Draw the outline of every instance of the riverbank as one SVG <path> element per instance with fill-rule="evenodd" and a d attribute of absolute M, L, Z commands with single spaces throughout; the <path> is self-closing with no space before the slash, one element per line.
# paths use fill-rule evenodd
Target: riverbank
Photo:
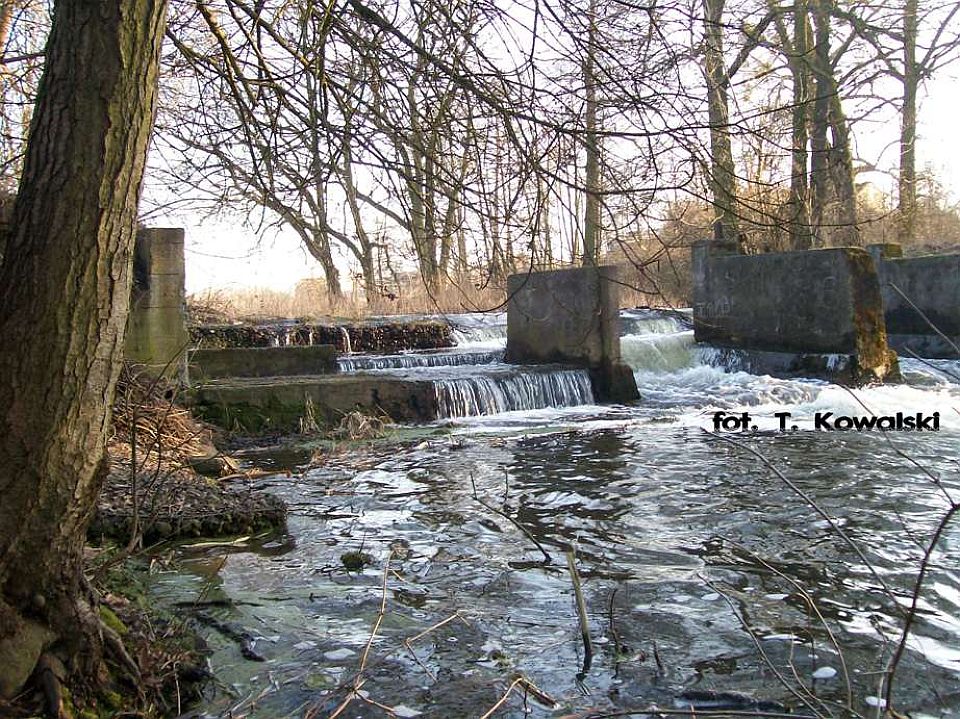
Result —
<path fill-rule="evenodd" d="M 256 492 L 247 476 L 237 471 L 227 480 L 203 476 L 188 466 L 172 461 L 138 471 L 135 479 L 130 470 L 130 460 L 122 456 L 122 451 L 114 448 L 113 467 L 106 480 L 98 502 L 97 510 L 88 530 L 88 539 L 100 544 L 110 541 L 126 544 L 134 533 L 138 534 L 142 545 L 149 546 L 160 542 L 200 537 L 208 538 L 252 533 L 282 527 L 286 514 L 286 505 L 274 496 Z"/>
<path fill-rule="evenodd" d="M 114 433 L 106 448 L 109 467 L 88 532 L 88 545 L 84 551 L 88 600 L 113 639 L 98 681 L 92 685 L 71 683 L 71 670 L 59 662 L 56 647 L 49 647 L 24 691 L 11 702 L 0 702 L 0 717 L 54 716 L 60 719 L 95 719 L 122 716 L 153 718 L 178 716 L 199 697 L 209 676 L 205 667 L 207 647 L 200 635 L 198 618 L 170 607 L 160 608 L 149 595 L 148 588 L 168 549 L 177 540 L 224 537 L 283 530 L 287 505 L 277 497 L 255 490 L 250 480 L 256 473 L 246 471 L 214 446 L 214 430 L 195 420 L 189 410 L 177 404 L 177 387 L 149 379 L 127 366 L 118 385 L 113 417 Z"/>

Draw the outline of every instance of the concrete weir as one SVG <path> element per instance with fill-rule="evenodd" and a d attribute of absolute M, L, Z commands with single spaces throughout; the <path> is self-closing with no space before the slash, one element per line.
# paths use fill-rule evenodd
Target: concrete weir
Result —
<path fill-rule="evenodd" d="M 542 364 L 551 363 L 586 368 L 590 372 L 594 398 L 601 402 L 628 402 L 640 398 L 632 370 L 621 361 L 619 330 L 619 275 L 616 266 L 600 266 L 510 275 L 508 279 L 508 304 L 506 361 L 515 364 Z"/>
<path fill-rule="evenodd" d="M 229 377 L 253 377 L 314 375 L 335 373 L 338 367 L 337 362 L 338 353 L 335 347 L 328 345 L 251 348 L 226 348 L 196 349 L 190 353 L 189 375 L 192 382 Z"/>
<path fill-rule="evenodd" d="M 694 327 L 696 341 L 714 346 L 713 360 L 731 369 L 778 376 L 812 376 L 855 385 L 899 378 L 896 354 L 888 348 L 878 276 L 872 258 L 864 249 L 842 248 L 754 255 L 740 255 L 735 245 L 706 239 L 693 245 Z"/>
<path fill-rule="evenodd" d="M 867 246 L 877 265 L 889 343 L 897 352 L 927 358 L 960 359 L 960 254 L 927 256 L 903 258 L 900 244 L 880 244 Z"/>

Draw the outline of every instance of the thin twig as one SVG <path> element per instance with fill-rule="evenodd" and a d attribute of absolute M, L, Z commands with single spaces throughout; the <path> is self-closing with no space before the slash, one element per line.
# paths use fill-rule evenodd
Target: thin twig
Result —
<path fill-rule="evenodd" d="M 783 687 L 817 716 L 821 716 L 817 708 L 809 702 L 804 694 L 800 692 L 787 680 L 768 656 L 759 639 L 733 603 L 733 600 L 701 574 L 700 579 L 723 598 L 736 618 L 753 642 L 762 659 Z"/>
<path fill-rule="evenodd" d="M 880 434 L 885 440 L 890 449 L 898 456 L 912 464 L 916 468 L 928 477 L 941 492 L 949 504 L 955 503 L 952 498 L 942 484 L 939 476 L 916 460 L 908 454 L 899 449 L 892 441 L 885 431 Z M 849 387 L 842 388 L 866 411 L 872 416 L 875 416 L 875 412 Z"/>
<path fill-rule="evenodd" d="M 943 533 L 960 509 L 960 503 L 954 503 L 940 521 L 930 540 L 921 562 L 919 571 L 913 588 L 910 607 L 905 620 L 900 639 L 888 665 L 887 672 L 888 677 L 885 697 L 887 710 L 893 714 L 893 703 L 894 681 L 897 670 L 904 653 L 911 629 L 918 612 L 918 607 L 924 581 L 931 564 L 931 558 Z"/>
<path fill-rule="evenodd" d="M 911 358 L 918 360 L 920 363 L 942 374 L 943 374 L 957 382 L 960 382 L 960 376 L 944 368 L 939 367 L 931 362 L 927 359 L 920 356 L 913 350 L 906 346 L 905 346 L 900 349 L 911 356 Z"/>
<path fill-rule="evenodd" d="M 387 558 L 383 574 L 381 602 L 378 615 L 362 655 L 359 667 L 359 671 L 362 673 L 366 666 L 370 650 L 377 634 L 386 612 L 387 581 L 389 573 L 389 567 L 393 554 L 392 549 Z"/>
<path fill-rule="evenodd" d="M 755 561 L 791 585 L 803 598 L 806 604 L 816 615 L 824 629 L 830 642 L 837 654 L 844 678 L 847 701 L 846 709 L 852 711 L 852 688 L 847 666 L 839 643 L 824 617 L 813 599 L 803 586 L 793 578 L 787 575 L 757 555 L 733 541 L 727 540 L 729 544 L 750 556 Z"/>
<path fill-rule="evenodd" d="M 859 547 L 824 509 L 804 491 L 775 466 L 761 453 L 748 445 L 741 443 L 717 433 L 702 429 L 704 433 L 713 438 L 725 442 L 749 453 L 758 459 L 785 484 L 795 493 L 803 499 L 810 507 L 826 521 L 831 528 L 856 554 L 893 604 L 893 611 L 899 611 L 899 605 L 895 595 Z"/>
<path fill-rule="evenodd" d="M 894 289 L 920 316 L 941 338 L 945 340 L 950 347 L 956 352 L 958 358 L 960 358 L 960 347 L 953 340 L 940 330 L 926 314 L 893 282 L 889 282 L 890 287 Z"/>
<path fill-rule="evenodd" d="M 543 564 L 547 565 L 552 563 L 552 559 L 550 555 L 539 541 L 517 520 L 505 512 L 494 507 L 479 497 L 474 477 L 471 472 L 470 478 L 473 491 L 473 497 L 477 502 L 490 511 L 506 519 L 516 526 L 540 551 L 545 558 Z"/>
<path fill-rule="evenodd" d="M 511 693 L 516 687 L 522 683 L 520 678 L 516 678 L 508 687 L 496 703 L 486 712 L 479 719 L 489 719 L 506 701 L 509 697 Z"/>

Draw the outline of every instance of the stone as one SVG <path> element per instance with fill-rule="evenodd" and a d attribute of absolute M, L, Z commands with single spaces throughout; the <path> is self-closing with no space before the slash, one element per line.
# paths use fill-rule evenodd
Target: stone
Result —
<path fill-rule="evenodd" d="M 53 632 L 45 626 L 31 620 L 20 620 L 12 635 L 0 639 L 0 698 L 10 699 L 17 695 L 28 680 L 45 648 L 54 638 Z"/>

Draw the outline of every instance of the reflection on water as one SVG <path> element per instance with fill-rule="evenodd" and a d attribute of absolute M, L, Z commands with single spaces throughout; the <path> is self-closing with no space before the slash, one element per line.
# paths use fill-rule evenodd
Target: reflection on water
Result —
<path fill-rule="evenodd" d="M 388 716 L 370 701 L 394 708 L 397 716 L 478 717 L 494 705 L 519 671 L 558 702 L 552 708 L 530 697 L 527 709 L 535 716 L 560 716 L 595 709 L 685 705 L 710 690 L 738 692 L 807 714 L 847 703 L 847 677 L 853 710 L 867 713 L 897 639 L 925 545 L 952 497 L 960 497 L 960 390 L 934 369 L 904 362 L 909 384 L 850 392 L 822 382 L 776 380 L 700 366 L 695 359 L 675 367 L 636 371 L 645 400 L 636 407 L 575 407 L 500 414 L 451 422 L 451 436 L 411 446 L 355 452 L 330 465 L 267 485 L 293 506 L 287 536 L 253 539 L 248 547 L 183 549 L 175 570 L 155 576 L 154 594 L 165 601 L 230 599 L 235 606 L 197 607 L 252 634 L 266 663 L 245 661 L 234 642 L 213 632 L 212 665 L 220 683 L 205 709 L 212 716 L 229 710 L 257 717 L 331 715 L 348 695 L 336 687 L 353 682 L 378 615 L 385 575 L 386 605 L 363 675 L 362 692 L 341 716 Z M 953 716 L 960 708 L 960 531 L 950 526 L 935 549 L 912 640 L 898 675 L 898 709 L 934 716 Z M 809 431 L 814 412 L 865 413 L 862 403 L 874 411 L 942 412 L 941 433 L 830 433 Z M 582 653 L 571 585 L 563 554 L 568 544 L 575 545 L 596 652 L 591 670 L 579 681 Z M 715 409 L 752 412 L 763 430 L 726 443 L 704 432 Z M 346 571 L 340 556 L 349 551 L 367 552 L 374 561 L 359 573 Z M 776 433 L 772 414 L 785 408 L 799 420 L 799 432 Z M 508 701 L 497 716 L 526 717 L 520 697 Z M 794 484 L 793 489 L 739 444 L 754 449 Z M 537 543 L 552 557 L 546 565 Z"/>

